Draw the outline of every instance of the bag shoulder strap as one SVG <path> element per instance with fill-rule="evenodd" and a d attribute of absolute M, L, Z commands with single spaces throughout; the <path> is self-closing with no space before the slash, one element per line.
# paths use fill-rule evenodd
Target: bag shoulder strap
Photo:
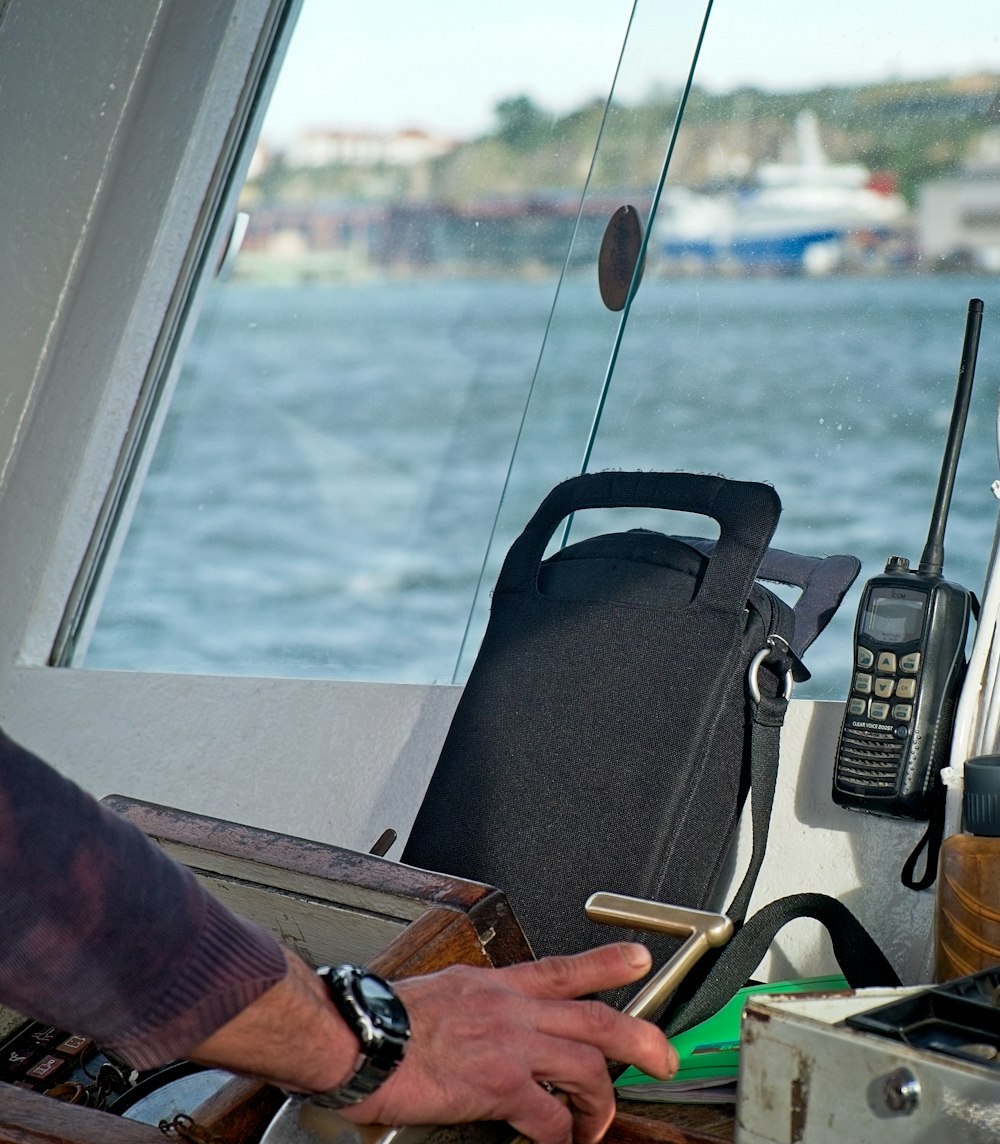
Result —
<path fill-rule="evenodd" d="M 752 852 L 746 872 L 727 909 L 727 914 L 737 925 L 745 918 L 756 881 L 765 856 L 777 780 L 781 730 L 788 704 L 788 695 L 783 692 L 774 697 L 761 696 L 758 701 L 748 700 L 751 711 L 750 746 L 750 793 L 752 840 Z"/>
<path fill-rule="evenodd" d="M 670 1019 L 666 1029 L 668 1035 L 675 1035 L 705 1020 L 716 1012 L 744 986 L 763 958 L 777 933 L 785 924 L 799 917 L 811 917 L 819 921 L 830 933 L 836 958 L 851 988 L 898 986 L 901 980 L 880 948 L 856 917 L 842 902 L 825 894 L 805 893 L 781 898 L 765 906 L 744 924 L 717 956 L 707 978 L 688 1003 Z"/>
<path fill-rule="evenodd" d="M 804 555 L 769 547 L 764 554 L 756 577 L 761 580 L 800 588 L 802 592 L 792 607 L 795 623 L 791 647 L 796 656 L 800 657 L 827 625 L 860 571 L 861 562 L 853 555 L 839 554 L 822 557 Z M 710 556 L 716 542 L 702 538 L 678 537 L 705 555 Z"/>
<path fill-rule="evenodd" d="M 748 711 L 751 719 L 749 744 L 750 762 L 750 792 L 752 848 L 746 871 L 726 910 L 727 915 L 737 928 L 737 936 L 745 918 L 757 879 L 765 856 L 777 779 L 781 730 L 788 702 L 788 692 L 781 691 L 774 697 L 762 695 L 757 699 L 747 697 Z M 673 1012 L 684 999 L 700 997 L 714 971 L 715 958 L 710 955 L 702 958 L 688 973 L 667 1012 Z M 791 657 L 782 655 L 780 662 L 787 665 Z M 759 964 L 759 959 L 750 968 L 750 972 Z M 723 998 L 718 1008 L 729 998 Z"/>

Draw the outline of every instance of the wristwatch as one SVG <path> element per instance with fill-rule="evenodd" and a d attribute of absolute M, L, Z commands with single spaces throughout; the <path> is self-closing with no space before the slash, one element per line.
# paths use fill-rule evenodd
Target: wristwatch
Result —
<path fill-rule="evenodd" d="M 321 966 L 316 973 L 325 984 L 332 1002 L 359 1042 L 360 1052 L 355 1072 L 344 1084 L 326 1093 L 307 1097 L 312 1103 L 335 1109 L 356 1104 L 370 1095 L 390 1076 L 402 1059 L 410 1032 L 409 1020 L 405 1008 L 388 983 L 381 978 L 354 965 L 342 965 L 337 967 Z"/>

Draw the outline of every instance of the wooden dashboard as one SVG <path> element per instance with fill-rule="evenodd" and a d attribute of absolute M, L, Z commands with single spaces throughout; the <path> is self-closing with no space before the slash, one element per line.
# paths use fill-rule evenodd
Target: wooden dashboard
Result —
<path fill-rule="evenodd" d="M 532 958 L 532 952 L 503 893 L 496 888 L 419 870 L 366 854 L 114 795 L 103 803 L 142 829 L 166 851 L 193 870 L 208 889 L 236 911 L 266 927 L 312 965 L 350 961 L 369 965 L 386 977 L 400 977 L 433 971 L 457 963 L 497 967 Z M 0 1144 L 162 1144 L 165 1135 L 157 1128 L 91 1109 L 68 1105 L 39 1094 L 0 1083 Z M 733 1107 L 624 1103 L 606 1139 L 612 1144 L 716 1144 L 733 1139 Z M 278 1090 L 254 1081 L 236 1078 L 191 1114 L 212 1144 L 242 1144 L 259 1140 L 283 1098 Z M 440 1133 L 451 1141 L 493 1139 L 497 1132 L 471 1126 Z"/>

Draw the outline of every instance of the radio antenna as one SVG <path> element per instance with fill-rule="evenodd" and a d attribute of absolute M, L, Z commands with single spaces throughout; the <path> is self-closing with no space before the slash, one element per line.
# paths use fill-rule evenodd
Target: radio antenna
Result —
<path fill-rule="evenodd" d="M 919 572 L 937 576 L 942 573 L 944 556 L 944 536 L 952 495 L 962 441 L 967 419 L 975 370 L 983 311 L 983 300 L 972 298 L 969 305 L 955 399 L 927 540 L 919 564 Z"/>

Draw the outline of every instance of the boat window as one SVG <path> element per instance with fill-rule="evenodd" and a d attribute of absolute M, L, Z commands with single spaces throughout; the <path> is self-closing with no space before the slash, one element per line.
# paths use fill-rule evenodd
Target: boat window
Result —
<path fill-rule="evenodd" d="M 306 0 L 239 201 L 242 246 L 207 288 L 164 427 L 88 649 L 76 657 L 86 667 L 444 682 L 465 678 L 488 614 L 490 588 L 506 548 L 549 487 L 584 467 L 707 471 L 775 484 L 785 507 L 775 544 L 807 553 L 853 552 L 872 576 L 891 553 L 920 558 L 947 426 L 969 297 L 986 300 L 982 360 L 946 540 L 945 574 L 979 592 L 992 537 L 995 422 L 987 368 L 1000 258 L 1000 88 L 995 64 L 1000 18 L 965 0 L 842 4 L 822 17 L 794 0 L 715 5 L 707 21 L 705 2 L 580 5 L 535 0 L 482 8 L 442 1 L 433 11 L 389 0 L 345 7 Z M 846 691 L 853 594 L 809 656 L 813 678 L 798 694 L 841 698 Z M 623 258 L 609 296 L 597 271 L 606 235 Z"/>

